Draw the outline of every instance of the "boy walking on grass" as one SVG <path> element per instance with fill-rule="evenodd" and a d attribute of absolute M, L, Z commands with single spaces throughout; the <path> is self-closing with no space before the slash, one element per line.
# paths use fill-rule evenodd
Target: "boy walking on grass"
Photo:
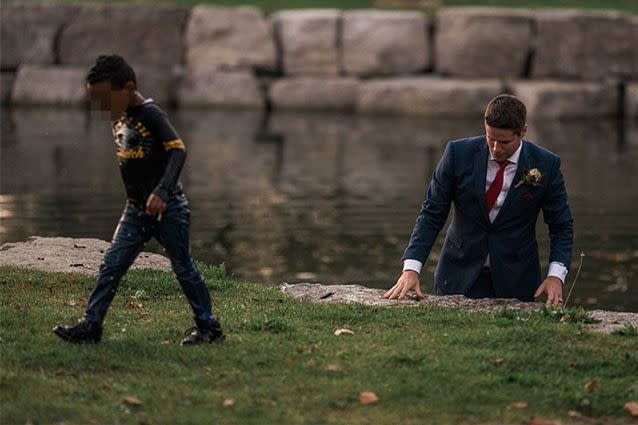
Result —
<path fill-rule="evenodd" d="M 95 287 L 91 294 L 84 316 L 74 325 L 58 325 L 52 331 L 63 339 L 72 343 L 99 342 L 102 334 L 102 323 L 120 281 L 148 240 L 153 236 L 164 246 L 180 285 L 192 308 L 196 326 L 188 330 L 181 344 L 190 345 L 222 341 L 225 337 L 216 317 L 212 312 L 209 292 L 195 265 L 190 251 L 189 236 L 190 212 L 186 198 L 178 178 L 186 156 L 185 146 L 163 111 L 151 98 L 145 99 L 136 89 L 136 78 L 134 70 L 120 55 L 101 55 L 87 74 L 86 85 L 91 102 L 111 114 L 112 129 L 119 165 L 127 196 L 126 204 L 114 234 L 110 249 L 106 252 Z"/>

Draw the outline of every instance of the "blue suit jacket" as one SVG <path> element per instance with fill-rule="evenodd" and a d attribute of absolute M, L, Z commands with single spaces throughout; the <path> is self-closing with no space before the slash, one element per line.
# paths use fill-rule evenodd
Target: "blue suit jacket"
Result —
<path fill-rule="evenodd" d="M 535 228 L 540 209 L 549 228 L 550 242 L 550 261 L 558 261 L 570 267 L 573 239 L 573 219 L 568 204 L 564 181 L 560 168 L 560 158 L 552 152 L 523 140 L 517 171 L 505 201 L 494 221 L 490 223 L 485 206 L 485 188 L 488 154 L 485 136 L 480 136 L 449 142 L 432 178 L 403 259 L 413 259 L 425 262 L 440 230 L 445 223 L 452 204 L 454 208 L 452 221 L 448 229 L 434 276 L 436 293 L 441 295 L 464 294 L 474 284 L 489 252 L 494 290 L 498 298 L 515 298 L 531 302 L 535 291 L 542 282 Z M 515 187 L 525 172 L 536 167 L 544 177 L 539 187 L 526 184 Z"/>

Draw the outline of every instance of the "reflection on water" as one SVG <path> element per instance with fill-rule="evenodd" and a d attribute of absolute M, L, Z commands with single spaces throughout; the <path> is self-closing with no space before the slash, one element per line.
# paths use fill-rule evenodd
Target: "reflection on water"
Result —
<path fill-rule="evenodd" d="M 426 184 L 448 140 L 481 133 L 481 122 L 318 114 L 280 113 L 265 118 L 261 112 L 179 111 L 168 112 L 187 145 L 189 156 L 182 177 L 193 210 L 192 243 L 196 258 L 211 263 L 225 262 L 230 272 L 247 280 L 274 283 L 308 280 L 332 283 L 359 283 L 380 287 L 391 287 L 400 272 L 402 254 L 425 191 Z M 30 235 L 96 237 L 109 240 L 123 206 L 124 193 L 111 143 L 109 124 L 80 111 L 41 109 L 1 111 L 0 238 L 3 242 L 23 240 Z M 636 218 L 638 171 L 638 122 L 530 122 L 529 139 L 560 154 L 575 219 L 575 260 L 567 283 L 573 281 L 581 250 L 587 254 L 574 296 L 580 304 L 638 312 L 638 222 Z M 426 265 L 423 281 L 431 292 L 438 244 Z M 538 228 L 542 259 L 548 256 L 546 228 L 540 218 Z M 157 251 L 161 248 L 152 242 L 147 248 Z"/>

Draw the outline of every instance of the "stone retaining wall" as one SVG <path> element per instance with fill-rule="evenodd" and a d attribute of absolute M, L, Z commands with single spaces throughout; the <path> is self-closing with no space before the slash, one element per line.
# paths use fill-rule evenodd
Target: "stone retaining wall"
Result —
<path fill-rule="evenodd" d="M 254 7 L 233 8 L 201 5 L 190 8 L 163 4 L 52 4 L 27 2 L 1 5 L 1 101 L 18 105 L 61 105 L 86 107 L 87 103 L 75 85 L 83 86 L 83 75 L 99 53 L 119 53 L 134 65 L 139 76 L 140 91 L 166 105 L 197 107 L 352 110 L 362 113 L 409 114 L 429 116 L 480 116 L 487 100 L 498 93 L 512 92 L 526 99 L 531 115 L 566 118 L 638 116 L 638 16 L 609 12 L 467 8 L 444 8 L 431 18 L 417 11 L 360 10 L 342 11 L 335 9 L 281 11 L 267 17 Z"/>

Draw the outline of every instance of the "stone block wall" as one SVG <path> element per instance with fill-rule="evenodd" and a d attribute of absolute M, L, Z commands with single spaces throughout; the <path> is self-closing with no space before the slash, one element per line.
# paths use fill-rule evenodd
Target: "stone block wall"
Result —
<path fill-rule="evenodd" d="M 190 8 L 165 4 L 53 4 L 24 2 L 1 5 L 1 102 L 22 106 L 45 105 L 85 106 L 83 77 L 98 54 L 119 53 L 136 68 L 141 93 L 163 104 L 189 107 L 347 110 L 362 113 L 437 116 L 480 116 L 487 101 L 496 94 L 510 92 L 522 97 L 528 104 L 530 115 L 561 118 L 606 117 L 638 117 L 638 17 L 615 12 L 478 8 L 443 8 L 431 18 L 417 11 L 362 10 L 344 11 L 334 9 L 286 10 L 265 17 L 258 8 L 199 5 Z"/>

